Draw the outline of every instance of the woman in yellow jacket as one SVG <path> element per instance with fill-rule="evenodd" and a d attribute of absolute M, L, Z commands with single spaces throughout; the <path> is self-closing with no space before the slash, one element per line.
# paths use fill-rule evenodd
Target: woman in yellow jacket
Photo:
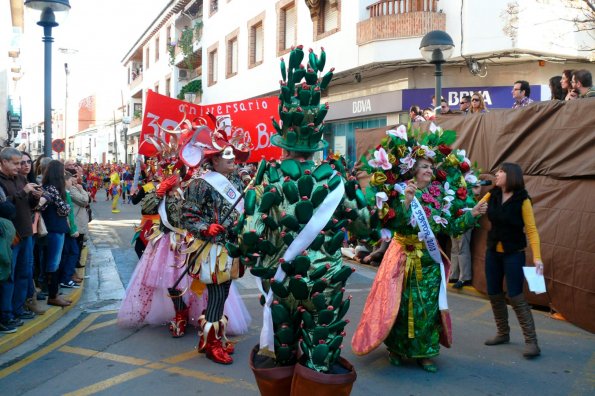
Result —
<path fill-rule="evenodd" d="M 492 225 L 488 235 L 485 265 L 486 271 L 487 289 L 497 327 L 497 335 L 485 341 L 485 345 L 497 345 L 509 342 L 508 312 L 503 287 L 503 280 L 506 279 L 507 290 L 509 299 L 521 326 L 525 340 L 524 358 L 530 359 L 540 355 L 540 350 L 537 341 L 534 322 L 531 310 L 523 295 L 523 266 L 525 266 L 525 250 L 528 237 L 532 250 L 537 273 L 543 273 L 543 265 L 540 252 L 540 241 L 534 218 L 531 200 L 525 188 L 521 166 L 514 163 L 503 163 L 496 173 L 495 187 L 489 195 L 487 215 Z"/>

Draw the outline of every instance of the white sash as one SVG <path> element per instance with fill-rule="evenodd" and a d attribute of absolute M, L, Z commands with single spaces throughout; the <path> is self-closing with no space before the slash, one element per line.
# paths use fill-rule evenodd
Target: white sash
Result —
<path fill-rule="evenodd" d="M 414 195 L 414 197 L 410 205 L 412 212 L 412 218 L 414 218 L 418 228 L 419 228 L 418 238 L 423 241 L 432 259 L 440 265 L 441 281 L 439 295 L 439 309 L 444 310 L 448 309 L 446 286 L 446 280 L 445 271 L 440 252 L 438 242 L 434 235 L 422 206 Z M 405 183 L 400 183 L 400 186 L 404 192 L 406 187 Z"/>
<path fill-rule="evenodd" d="M 232 205 L 234 204 L 241 194 L 229 180 L 225 177 L 219 173 L 214 171 L 210 171 L 199 177 L 204 180 L 210 185 L 224 198 Z M 234 208 L 238 213 L 242 214 L 244 210 L 244 200 L 242 199 Z"/>
<path fill-rule="evenodd" d="M 335 190 L 328 194 L 315 213 L 302 230 L 296 237 L 284 253 L 283 258 L 286 262 L 293 261 L 297 255 L 307 249 L 327 223 L 338 206 L 344 194 L 344 184 L 340 183 Z M 274 330 L 272 316 L 271 306 L 273 299 L 273 294 L 271 288 L 267 294 L 262 287 L 261 282 L 257 278 L 257 285 L 262 295 L 266 295 L 265 304 L 263 308 L 263 325 L 260 337 L 260 349 L 266 349 L 274 353 Z M 279 265 L 274 278 L 276 282 L 282 282 L 285 278 L 286 274 L 280 265 Z"/>

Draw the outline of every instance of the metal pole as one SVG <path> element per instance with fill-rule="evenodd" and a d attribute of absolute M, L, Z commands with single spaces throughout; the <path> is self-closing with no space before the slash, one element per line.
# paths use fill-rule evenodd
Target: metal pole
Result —
<path fill-rule="evenodd" d="M 51 35 L 52 25 L 47 25 L 43 26 L 44 32 L 44 36 L 42 40 L 44 43 L 44 156 L 52 158 L 52 150 L 51 146 L 52 140 L 52 128 L 51 105 L 51 72 L 52 58 L 51 53 L 52 43 L 54 40 Z M 52 15 L 53 18 L 53 13 L 50 8 Z"/>
<path fill-rule="evenodd" d="M 441 87 L 442 67 L 442 63 L 436 63 L 435 66 L 435 113 L 440 115 L 441 111 Z"/>
<path fill-rule="evenodd" d="M 65 98 L 64 121 L 64 134 L 65 142 L 66 158 L 72 158 L 70 147 L 68 133 L 67 113 L 68 111 L 68 81 L 69 73 L 68 63 L 64 63 L 65 73 Z"/>

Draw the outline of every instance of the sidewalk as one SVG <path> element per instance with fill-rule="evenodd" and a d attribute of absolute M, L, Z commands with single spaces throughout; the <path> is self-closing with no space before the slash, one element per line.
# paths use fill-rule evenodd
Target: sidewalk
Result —
<path fill-rule="evenodd" d="M 60 307 L 47 305 L 47 301 L 38 301 L 41 307 L 47 310 L 43 315 L 36 315 L 34 319 L 24 320 L 24 325 L 17 328 L 17 332 L 10 334 L 4 334 L 0 335 L 0 355 L 20 345 L 50 326 L 70 311 L 76 306 L 82 295 L 86 281 L 83 281 L 78 289 L 59 288 L 64 297 L 72 301 L 71 305 L 67 307 Z M 81 258 L 81 262 L 88 263 L 88 249 L 85 249 Z"/>

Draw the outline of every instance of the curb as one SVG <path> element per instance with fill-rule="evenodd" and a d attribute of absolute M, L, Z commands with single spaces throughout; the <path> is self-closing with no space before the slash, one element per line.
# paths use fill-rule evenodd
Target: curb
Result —
<path fill-rule="evenodd" d="M 85 281 L 82 281 L 78 289 L 66 289 L 60 288 L 62 295 L 72 301 L 72 304 L 66 307 L 49 306 L 46 302 L 39 301 L 47 311 L 42 315 L 36 315 L 33 319 L 25 320 L 23 325 L 17 328 L 17 332 L 10 334 L 6 334 L 0 335 L 0 355 L 22 344 L 53 324 L 76 306 L 83 293 Z M 84 249 L 80 260 L 85 263 L 83 270 L 86 270 L 86 265 L 89 262 L 88 257 L 88 249 Z"/>
<path fill-rule="evenodd" d="M 51 325 L 72 309 L 78 302 L 82 294 L 84 281 L 79 289 L 75 289 L 70 293 L 64 293 L 63 296 L 69 298 L 73 303 L 67 307 L 48 306 L 48 310 L 42 315 L 36 315 L 35 318 L 28 320 L 24 320 L 24 325 L 17 328 L 17 332 L 0 336 L 0 354 L 12 349 L 28 340 Z"/>

